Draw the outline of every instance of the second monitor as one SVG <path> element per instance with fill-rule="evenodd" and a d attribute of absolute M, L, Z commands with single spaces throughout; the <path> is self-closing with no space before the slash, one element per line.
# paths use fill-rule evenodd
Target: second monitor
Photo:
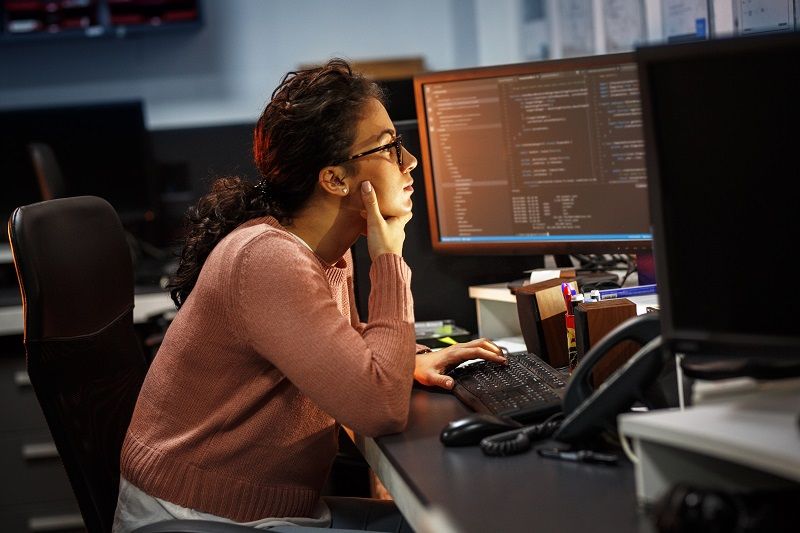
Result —
<path fill-rule="evenodd" d="M 439 252 L 510 254 L 638 253 L 651 250 L 651 239 L 644 143 L 637 70 L 633 55 L 625 53 L 429 73 L 415 77 L 414 84 L 420 134 L 422 163 L 426 185 L 432 245 Z"/>

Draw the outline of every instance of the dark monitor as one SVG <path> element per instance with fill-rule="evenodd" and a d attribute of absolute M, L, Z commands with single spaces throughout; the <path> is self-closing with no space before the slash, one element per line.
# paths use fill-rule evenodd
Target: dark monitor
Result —
<path fill-rule="evenodd" d="M 387 110 L 390 116 L 393 121 L 406 121 L 411 120 L 416 121 L 416 108 L 414 100 L 413 79 L 409 77 L 381 81 L 380 84 L 386 94 L 387 104 Z"/>
<path fill-rule="evenodd" d="M 6 221 L 15 207 L 42 200 L 27 144 L 33 142 L 45 143 L 52 149 L 63 179 L 63 196 L 94 195 L 103 197 L 115 207 L 124 223 L 135 223 L 152 218 L 154 206 L 150 169 L 151 154 L 141 101 L 20 109 L 0 111 L 0 171 L 4 184 L 3 200 L 0 204 L 1 214 Z"/>
<path fill-rule="evenodd" d="M 428 73 L 413 78 L 421 145 L 421 160 L 426 186 L 432 246 L 437 252 L 535 255 L 644 252 L 652 248 L 638 79 L 633 54 L 625 53 Z"/>
<path fill-rule="evenodd" d="M 791 309 L 796 248 L 800 240 L 800 227 L 792 193 L 800 177 L 797 134 L 800 117 L 800 33 L 718 39 L 687 44 L 644 47 L 637 50 L 642 92 L 656 270 L 658 278 L 662 336 L 672 351 L 683 354 L 696 370 L 704 369 L 709 377 L 786 375 L 790 366 L 800 372 L 800 324 Z"/>

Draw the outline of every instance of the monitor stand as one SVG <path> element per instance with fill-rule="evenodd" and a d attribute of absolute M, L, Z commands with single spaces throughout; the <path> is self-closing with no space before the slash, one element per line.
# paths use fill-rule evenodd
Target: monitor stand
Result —
<path fill-rule="evenodd" d="M 653 252 L 641 252 L 636 254 L 636 259 L 638 278 L 638 282 L 640 285 L 649 284 L 656 284 L 656 276 Z"/>
<path fill-rule="evenodd" d="M 544 256 L 544 268 L 548 269 L 569 268 L 576 268 L 576 280 L 579 286 L 580 290 L 589 290 L 593 288 L 613 288 L 618 287 L 620 279 L 618 275 L 612 272 L 601 271 L 597 272 L 585 271 L 580 271 L 579 266 L 574 263 L 571 256 L 567 254 L 553 254 Z"/>
<path fill-rule="evenodd" d="M 526 267 L 532 270 L 543 269 L 552 270 L 560 268 L 571 268 L 574 266 L 569 255 L 564 255 L 548 254 L 531 257 L 533 265 Z M 530 275 L 526 274 L 525 277 L 509 281 L 507 285 L 511 290 L 521 287 L 529 282 Z"/>
<path fill-rule="evenodd" d="M 544 256 L 544 268 L 571 268 L 575 266 L 572 260 L 570 255 L 566 254 L 548 254 Z"/>

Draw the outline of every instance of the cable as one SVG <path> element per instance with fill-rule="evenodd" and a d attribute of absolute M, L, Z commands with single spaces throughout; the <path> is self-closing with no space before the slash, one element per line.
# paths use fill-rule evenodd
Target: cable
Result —
<path fill-rule="evenodd" d="M 675 360 L 677 383 L 677 390 L 678 394 L 679 406 L 680 410 L 684 410 L 685 408 L 684 389 L 683 372 L 681 364 L 681 360 L 683 359 L 683 354 L 675 354 Z"/>
<path fill-rule="evenodd" d="M 627 257 L 626 266 L 627 264 L 626 272 L 621 281 L 619 286 L 624 286 L 625 283 L 630 275 L 638 270 L 638 264 L 636 260 L 632 256 L 628 255 Z"/>
<path fill-rule="evenodd" d="M 639 459 L 630 447 L 630 443 L 628 441 L 627 437 L 621 434 L 619 436 L 619 441 L 623 450 L 625 454 L 633 464 L 638 465 L 639 463 Z"/>
<path fill-rule="evenodd" d="M 796 531 L 800 513 L 800 489 L 793 487 L 787 487 L 752 490 L 729 490 L 691 485 L 687 483 L 679 483 L 666 491 L 656 502 L 651 512 L 655 527 L 661 533 L 689 533 L 693 532 L 716 533 L 786 533 Z"/>
<path fill-rule="evenodd" d="M 504 456 L 518 454 L 529 450 L 533 441 L 537 441 L 551 436 L 561 425 L 563 418 L 563 413 L 559 412 L 551 416 L 543 422 L 508 431 L 483 438 L 480 443 L 480 447 L 485 455 L 494 456 Z"/>

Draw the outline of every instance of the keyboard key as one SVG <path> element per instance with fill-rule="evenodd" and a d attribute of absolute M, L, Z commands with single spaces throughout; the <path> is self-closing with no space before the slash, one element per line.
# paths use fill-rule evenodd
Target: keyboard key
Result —
<path fill-rule="evenodd" d="M 566 384 L 562 374 L 536 356 L 526 352 L 509 353 L 508 366 L 483 361 L 454 369 L 450 374 L 456 380 L 455 395 L 466 405 L 476 411 L 516 417 L 521 421 L 552 413 L 560 409 L 561 397 Z"/>

